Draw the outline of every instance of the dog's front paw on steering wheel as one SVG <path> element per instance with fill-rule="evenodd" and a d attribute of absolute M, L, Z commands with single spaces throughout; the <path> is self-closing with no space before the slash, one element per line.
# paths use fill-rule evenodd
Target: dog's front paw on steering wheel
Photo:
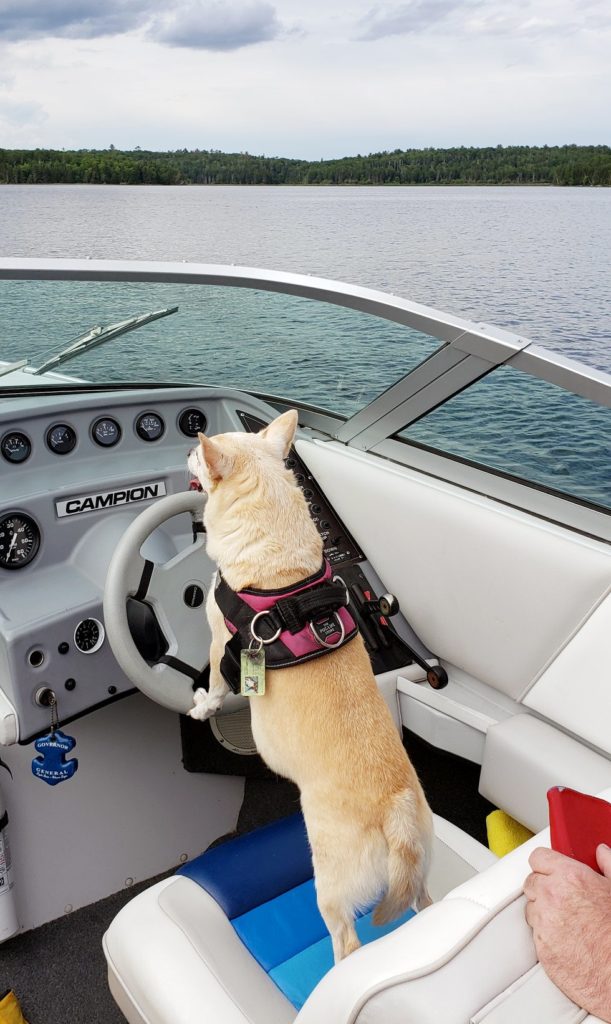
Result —
<path fill-rule="evenodd" d="M 198 688 L 193 694 L 194 706 L 186 713 L 192 718 L 203 722 L 216 713 L 219 709 L 222 703 L 222 699 L 214 698 L 204 688 Z"/>

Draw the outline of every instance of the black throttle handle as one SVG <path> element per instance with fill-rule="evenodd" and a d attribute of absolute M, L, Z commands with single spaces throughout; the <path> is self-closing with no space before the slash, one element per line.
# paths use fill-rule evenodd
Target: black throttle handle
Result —
<path fill-rule="evenodd" d="M 413 661 L 425 671 L 427 680 L 433 689 L 441 689 L 448 685 L 448 674 L 442 666 L 432 666 L 420 655 L 401 637 L 402 642 Z M 362 606 L 362 610 L 369 614 L 376 615 L 380 614 L 385 617 L 392 617 L 400 611 L 399 601 L 393 594 L 384 594 L 379 599 L 368 601 Z"/>

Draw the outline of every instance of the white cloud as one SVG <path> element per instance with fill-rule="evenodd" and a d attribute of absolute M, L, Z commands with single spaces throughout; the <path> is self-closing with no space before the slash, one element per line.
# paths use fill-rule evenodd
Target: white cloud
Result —
<path fill-rule="evenodd" d="M 97 0 L 0 0 L 0 38 L 13 41 L 34 38 L 56 37 L 87 38 L 120 34 L 131 30 L 141 24 L 155 6 L 155 0 L 106 0 L 102 6 Z"/>
<path fill-rule="evenodd" d="M 409 0 L 409 2 L 394 6 L 386 5 L 372 9 L 362 18 L 358 26 L 356 38 L 362 40 L 375 40 L 388 36 L 423 32 L 443 22 L 448 15 L 465 7 L 465 0 Z M 474 0 L 475 4 L 479 7 L 479 0 Z"/>
<path fill-rule="evenodd" d="M 51 35 L 0 42 L 1 94 L 12 106 L 2 122 L 2 145 L 103 148 L 112 143 L 119 148 L 211 148 L 317 159 L 408 146 L 515 143 L 608 142 L 611 75 L 608 58 L 611 40 L 605 4 L 583 0 L 520 0 L 504 6 L 497 0 L 416 0 L 372 6 L 372 0 L 337 0 L 332 9 L 325 0 L 274 0 L 224 0 L 204 7 L 189 0 L 165 0 L 163 19 L 158 2 L 142 2 L 137 26 L 114 35 L 89 36 L 86 40 Z M 0 2 L 0 26 L 10 7 L 14 16 L 17 2 Z M 71 15 L 87 10 L 87 0 L 73 1 Z M 120 4 L 107 0 L 110 13 Z M 23 11 L 35 6 L 24 0 Z"/>
<path fill-rule="evenodd" d="M 208 3 L 194 2 L 187 5 L 182 4 L 173 11 L 154 22 L 150 34 L 154 40 L 171 46 L 220 51 L 229 51 L 276 38 L 282 30 L 274 6 L 265 2 L 256 2 L 245 5 L 235 5 L 217 0 Z"/>
<path fill-rule="evenodd" d="M 31 144 L 29 139 L 43 131 L 49 115 L 39 103 L 28 101 L 22 101 L 12 98 L 0 97 L 0 134 L 3 140 L 9 139 L 8 144 L 16 148 L 29 148 Z"/>

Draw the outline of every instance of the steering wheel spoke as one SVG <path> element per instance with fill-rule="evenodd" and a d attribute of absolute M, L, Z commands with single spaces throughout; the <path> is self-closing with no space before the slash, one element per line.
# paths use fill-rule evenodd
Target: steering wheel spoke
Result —
<path fill-rule="evenodd" d="M 162 498 L 138 516 L 129 526 L 114 552 L 107 575 L 104 598 L 104 614 L 107 637 L 118 663 L 128 677 L 149 697 L 173 710 L 185 713 L 193 704 L 193 687 L 209 660 L 210 635 L 204 604 L 215 567 L 206 555 L 204 537 L 200 533 L 194 542 L 164 563 L 152 562 L 141 554 L 142 546 L 154 530 L 175 516 L 186 513 L 202 515 L 204 498 L 201 493 L 190 491 Z M 150 665 L 141 654 L 131 634 L 127 612 L 127 601 L 131 598 L 146 603 L 152 610 L 169 647 L 155 665 Z"/>
<path fill-rule="evenodd" d="M 205 599 L 207 595 L 212 568 L 205 554 L 205 541 L 201 535 L 191 547 L 182 551 L 166 563 L 151 563 L 145 564 L 143 575 L 146 591 L 139 597 L 152 607 L 160 627 L 168 642 L 168 655 L 179 658 L 196 667 L 198 676 L 208 660 L 208 649 L 204 651 L 204 660 L 200 665 L 202 652 L 202 626 L 207 626 L 205 616 Z M 148 575 L 148 584 L 144 575 Z"/>

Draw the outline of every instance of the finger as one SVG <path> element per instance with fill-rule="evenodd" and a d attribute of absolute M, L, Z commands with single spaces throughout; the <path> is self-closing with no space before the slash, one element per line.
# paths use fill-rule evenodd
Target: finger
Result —
<path fill-rule="evenodd" d="M 536 910 L 534 902 L 529 902 L 527 901 L 525 905 L 525 916 L 526 920 L 530 927 L 534 929 L 535 923 L 535 918 Z"/>
<path fill-rule="evenodd" d="M 542 874 L 551 874 L 565 859 L 564 855 L 550 849 L 541 847 L 536 849 L 529 855 L 529 864 L 533 871 Z"/>
<path fill-rule="evenodd" d="M 598 866 L 603 874 L 607 879 L 611 879 L 611 848 L 605 844 L 601 844 L 597 847 L 596 854 L 596 858 Z"/>
<path fill-rule="evenodd" d="M 536 894 L 538 878 L 536 874 L 534 873 L 528 875 L 524 882 L 523 891 L 528 901 L 532 901 L 536 898 Z"/>

